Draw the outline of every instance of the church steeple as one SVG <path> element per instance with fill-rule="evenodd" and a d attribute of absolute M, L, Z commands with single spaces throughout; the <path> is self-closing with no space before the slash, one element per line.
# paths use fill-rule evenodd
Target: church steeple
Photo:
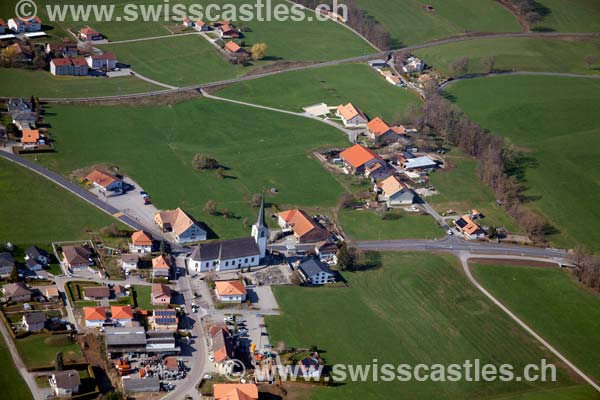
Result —
<path fill-rule="evenodd" d="M 265 221 L 264 202 L 264 195 L 261 199 L 261 203 L 258 218 L 256 223 L 252 225 L 252 234 L 259 248 L 260 252 L 260 257 L 263 258 L 266 254 L 267 243 L 268 237 L 268 228 Z"/>
<path fill-rule="evenodd" d="M 256 225 L 259 227 L 266 227 L 265 219 L 264 214 L 264 196 L 261 196 L 261 201 L 259 213 Z"/>

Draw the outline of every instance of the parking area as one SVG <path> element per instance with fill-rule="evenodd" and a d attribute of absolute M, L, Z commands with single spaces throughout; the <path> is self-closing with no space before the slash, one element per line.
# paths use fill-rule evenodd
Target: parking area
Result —
<path fill-rule="evenodd" d="M 270 286 L 250 286 L 248 292 L 247 297 L 252 303 L 253 308 L 260 310 L 274 310 L 278 309 L 278 305 Z"/>

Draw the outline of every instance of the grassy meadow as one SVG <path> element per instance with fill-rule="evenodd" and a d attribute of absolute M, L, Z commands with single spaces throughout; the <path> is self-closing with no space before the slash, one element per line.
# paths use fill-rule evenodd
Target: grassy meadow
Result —
<path fill-rule="evenodd" d="M 11 354 L 4 341 L 0 337 L 0 361 L 3 366 L 3 372 L 0 376 L 0 383 L 2 385 L 4 396 L 11 399 L 18 400 L 29 400 L 33 399 L 32 395 L 29 390 L 25 382 L 14 365 Z"/>
<path fill-rule="evenodd" d="M 544 9 L 546 14 L 540 23 L 539 22 L 535 29 L 568 32 L 596 32 L 600 31 L 600 2 L 593 0 L 539 0 L 538 2 Z"/>
<path fill-rule="evenodd" d="M 444 232 L 434 219 L 430 216 L 400 211 L 389 211 L 389 219 L 382 219 L 375 211 L 367 210 L 340 210 L 339 217 L 339 221 L 346 235 L 355 240 L 422 239 L 430 239 L 444 237 Z"/>
<path fill-rule="evenodd" d="M 596 251 L 600 250 L 600 233 L 597 228 L 600 223 L 600 212 L 596 206 L 600 200 L 600 115 L 597 111 L 597 105 L 600 100 L 600 80 L 592 79 L 523 76 L 474 79 L 457 83 L 447 88 L 447 93 L 472 119 L 493 132 L 504 137 L 523 154 L 520 164 L 524 172 L 525 195 L 527 200 L 544 214 L 554 228 L 549 237 L 553 244 L 563 247 L 573 247 L 580 242 Z"/>

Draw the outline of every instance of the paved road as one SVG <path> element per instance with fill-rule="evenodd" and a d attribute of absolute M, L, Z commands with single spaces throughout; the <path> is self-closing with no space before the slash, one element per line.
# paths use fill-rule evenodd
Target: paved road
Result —
<path fill-rule="evenodd" d="M 209 83 L 184 87 L 134 94 L 114 96 L 104 96 L 77 98 L 40 98 L 41 101 L 52 103 L 81 103 L 99 101 L 108 101 L 152 97 L 203 89 L 258 79 L 287 72 L 332 66 L 348 63 L 363 62 L 370 60 L 387 56 L 390 52 L 399 51 L 411 51 L 453 43 L 479 39 L 494 38 L 540 37 L 600 37 L 600 33 L 573 33 L 551 32 L 526 32 L 522 33 L 501 33 L 477 35 L 478 34 L 454 37 L 402 48 L 339 60 L 330 61 L 289 68 L 282 70 L 247 76 L 232 79 Z M 7 97 L 0 97 L 1 101 L 7 99 Z"/>

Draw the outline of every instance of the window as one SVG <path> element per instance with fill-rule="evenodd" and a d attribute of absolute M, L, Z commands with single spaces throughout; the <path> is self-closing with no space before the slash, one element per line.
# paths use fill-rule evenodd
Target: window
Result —
<path fill-rule="evenodd" d="M 225 266 L 228 266 L 228 263 L 230 262 L 226 261 L 225 264 Z"/>

